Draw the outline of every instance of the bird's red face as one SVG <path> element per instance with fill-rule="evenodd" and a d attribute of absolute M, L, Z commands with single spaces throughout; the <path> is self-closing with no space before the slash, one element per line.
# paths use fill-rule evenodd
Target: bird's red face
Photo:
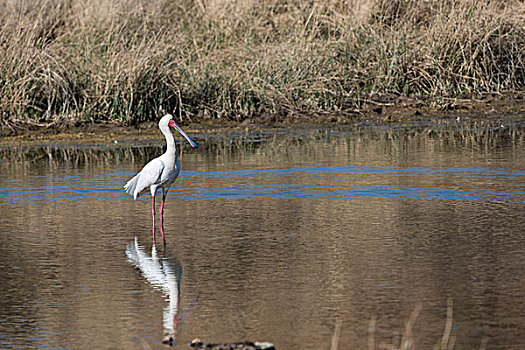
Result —
<path fill-rule="evenodd" d="M 169 126 L 175 128 L 180 134 L 184 136 L 191 145 L 192 147 L 197 148 L 197 144 L 192 140 L 189 137 L 178 125 L 173 119 L 170 119 L 168 123 Z"/>

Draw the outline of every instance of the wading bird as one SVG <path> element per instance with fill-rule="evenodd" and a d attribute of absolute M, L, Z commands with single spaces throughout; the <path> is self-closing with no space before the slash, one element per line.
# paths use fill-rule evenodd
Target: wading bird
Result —
<path fill-rule="evenodd" d="M 166 142 L 167 148 L 165 153 L 147 163 L 141 171 L 124 185 L 125 191 L 136 199 L 149 188 L 152 198 L 153 238 L 153 243 L 156 244 L 155 231 L 155 195 L 158 188 L 161 188 L 163 195 L 159 210 L 160 218 L 160 230 L 163 242 L 165 245 L 165 239 L 163 225 L 163 214 L 164 202 L 170 187 L 180 173 L 180 163 L 177 156 L 176 144 L 172 133 L 169 127 L 173 127 L 190 143 L 192 147 L 196 148 L 197 144 L 189 138 L 189 136 L 179 127 L 170 114 L 167 114 L 159 120 L 159 128 L 166 138 Z"/>

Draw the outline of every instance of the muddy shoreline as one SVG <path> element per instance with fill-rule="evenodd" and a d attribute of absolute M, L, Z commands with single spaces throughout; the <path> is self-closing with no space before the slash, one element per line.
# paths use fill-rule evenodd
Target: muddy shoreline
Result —
<path fill-rule="evenodd" d="M 453 119 L 476 124 L 476 127 L 490 126 L 496 123 L 519 125 L 525 124 L 525 93 L 515 93 L 510 96 L 502 96 L 498 94 L 489 95 L 479 100 L 468 99 L 462 100 L 455 99 L 438 106 L 432 106 L 423 100 L 398 97 L 384 98 L 369 104 L 359 111 L 319 114 L 300 114 L 278 115 L 264 114 L 258 117 L 242 120 L 192 118 L 191 122 L 183 117 L 179 122 L 188 133 L 213 133 L 236 129 L 248 132 L 269 128 L 288 128 L 296 126 L 311 127 L 361 126 L 410 125 L 433 124 L 440 121 Z M 0 146 L 18 146 L 48 143 L 61 143 L 90 144 L 117 143 L 121 140 L 133 141 L 139 139 L 143 141 L 153 141 L 159 138 L 156 122 L 148 122 L 132 126 L 124 126 L 109 122 L 91 122 L 83 124 L 70 125 L 48 124 L 23 124 L 6 126 L 0 130 Z"/>

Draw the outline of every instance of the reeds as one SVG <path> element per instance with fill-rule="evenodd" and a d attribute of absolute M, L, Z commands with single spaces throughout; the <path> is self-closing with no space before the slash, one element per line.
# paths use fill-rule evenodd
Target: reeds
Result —
<path fill-rule="evenodd" d="M 172 112 L 182 120 L 202 121 L 225 118 L 239 121 L 263 114 L 280 115 L 356 111 L 365 103 L 387 93 L 402 96 L 426 96 L 437 102 L 443 97 L 521 90 L 525 87 L 525 10 L 521 1 L 496 2 L 471 0 L 409 1 L 364 0 L 298 1 L 185 0 L 176 2 L 165 0 L 121 0 L 110 2 L 95 0 L 36 0 L 20 1 L 0 0 L 0 127 L 22 124 L 72 124 L 90 121 L 111 121 L 130 125 L 155 119 L 160 108 Z"/>
<path fill-rule="evenodd" d="M 416 340 L 413 331 L 414 325 L 423 307 L 421 303 L 417 303 L 405 325 L 402 337 L 393 343 L 380 343 L 376 348 L 376 334 L 377 316 L 372 316 L 369 323 L 367 344 L 369 350 L 381 349 L 400 350 L 407 350 L 416 349 Z M 446 319 L 443 334 L 437 341 L 433 347 L 434 350 L 451 350 L 455 349 L 456 336 L 453 331 L 453 299 L 449 298 L 447 302 Z M 343 321 L 337 318 L 335 325 L 330 350 L 337 350 Z M 488 338 L 483 338 L 480 343 L 480 349 L 485 349 Z"/>
<path fill-rule="evenodd" d="M 376 349 L 374 340 L 376 327 L 377 318 L 373 316 L 370 321 L 370 325 L 368 333 L 368 350 L 380 349 L 407 350 L 416 349 L 416 340 L 413 333 L 413 327 L 422 309 L 422 303 L 417 303 L 408 320 L 405 325 L 405 328 L 402 336 L 398 344 L 381 343 Z M 434 350 L 451 350 L 455 349 L 456 336 L 453 331 L 453 301 L 451 297 L 447 301 L 446 320 L 442 337 L 438 339 L 433 347 Z M 483 338 L 480 345 L 480 349 L 484 349 L 487 341 L 487 339 Z"/>

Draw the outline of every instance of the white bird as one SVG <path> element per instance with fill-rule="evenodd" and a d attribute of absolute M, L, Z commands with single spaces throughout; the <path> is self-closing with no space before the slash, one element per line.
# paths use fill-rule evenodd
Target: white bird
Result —
<path fill-rule="evenodd" d="M 162 189 L 163 195 L 159 211 L 160 217 L 160 230 L 164 245 L 165 241 L 163 226 L 163 214 L 164 202 L 170 187 L 180 173 L 180 163 L 177 156 L 176 144 L 172 133 L 169 127 L 175 128 L 181 135 L 185 137 L 192 147 L 197 148 L 197 144 L 189 138 L 189 136 L 179 127 L 170 114 L 167 114 L 159 120 L 159 128 L 166 138 L 166 152 L 162 155 L 148 162 L 139 173 L 127 182 L 124 186 L 125 191 L 136 199 L 149 188 L 152 198 L 153 236 L 153 243 L 156 244 L 155 233 L 155 195 L 158 188 Z"/>

